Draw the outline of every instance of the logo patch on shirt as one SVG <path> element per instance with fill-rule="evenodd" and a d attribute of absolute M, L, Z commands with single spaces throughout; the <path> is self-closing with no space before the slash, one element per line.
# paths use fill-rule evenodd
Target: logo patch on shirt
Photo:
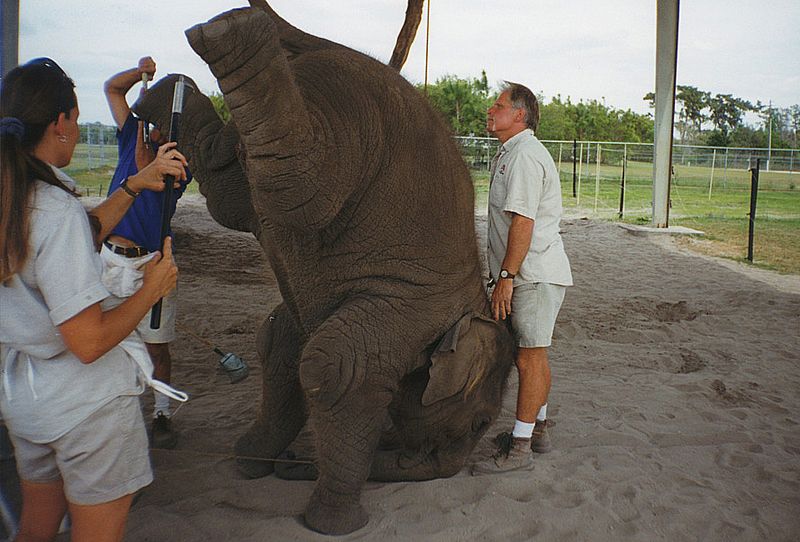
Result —
<path fill-rule="evenodd" d="M 501 175 L 503 175 L 506 169 L 506 164 L 502 164 L 500 168 L 499 173 Z"/>

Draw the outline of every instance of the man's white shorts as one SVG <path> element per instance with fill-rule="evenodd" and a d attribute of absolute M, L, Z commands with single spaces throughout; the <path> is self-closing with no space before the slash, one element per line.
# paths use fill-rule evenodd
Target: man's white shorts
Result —
<path fill-rule="evenodd" d="M 152 258 L 152 254 L 134 258 L 130 258 L 111 252 L 106 245 L 102 245 L 101 256 L 104 264 L 102 281 L 111 294 L 102 304 L 104 310 L 116 307 L 140 288 L 142 284 L 143 270 L 144 265 Z M 151 329 L 150 324 L 151 313 L 149 311 L 138 325 L 137 330 L 146 344 L 160 344 L 172 342 L 176 337 L 175 325 L 177 309 L 177 289 L 173 289 L 162 301 L 160 327 L 156 329 Z"/>
<path fill-rule="evenodd" d="M 512 296 L 511 325 L 519 348 L 550 347 L 556 320 L 565 295 L 566 287 L 548 283 L 530 283 L 515 287 Z"/>

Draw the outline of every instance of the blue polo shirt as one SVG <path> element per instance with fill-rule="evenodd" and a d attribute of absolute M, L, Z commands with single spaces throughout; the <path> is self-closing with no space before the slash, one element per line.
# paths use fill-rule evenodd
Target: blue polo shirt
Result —
<path fill-rule="evenodd" d="M 160 250 L 161 246 L 160 232 L 162 211 L 164 198 L 162 193 L 148 190 L 144 190 L 134 201 L 130 208 L 111 233 L 128 239 L 150 251 Z M 138 136 L 138 120 L 130 113 L 121 130 L 117 130 L 119 160 L 108 191 L 109 195 L 118 188 L 122 181 L 138 172 L 135 159 L 136 140 Z M 173 198 L 171 202 L 170 216 L 174 215 L 177 201 L 182 195 L 186 186 L 191 179 L 191 174 L 187 171 L 187 181 L 181 183 L 181 187 L 173 190 Z"/>

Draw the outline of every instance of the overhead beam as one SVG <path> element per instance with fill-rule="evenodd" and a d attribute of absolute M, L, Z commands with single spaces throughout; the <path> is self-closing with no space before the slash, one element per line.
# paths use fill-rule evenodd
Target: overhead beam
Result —
<path fill-rule="evenodd" d="M 676 78 L 679 11 L 679 0 L 657 0 L 655 104 L 653 178 L 653 226 L 661 228 L 668 227 L 672 155 Z"/>

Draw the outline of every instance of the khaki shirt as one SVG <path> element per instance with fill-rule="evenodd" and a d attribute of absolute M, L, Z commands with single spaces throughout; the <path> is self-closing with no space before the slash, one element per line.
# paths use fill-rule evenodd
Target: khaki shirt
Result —
<path fill-rule="evenodd" d="M 570 266 L 559 231 L 562 212 L 562 201 L 559 175 L 552 157 L 530 129 L 525 129 L 505 142 L 500 148 L 492 163 L 488 209 L 488 254 L 489 266 L 492 277 L 497 278 L 506 253 L 508 234 L 514 213 L 534 220 L 533 236 L 528 252 L 514 280 L 514 286 L 530 283 L 543 282 L 566 286 L 573 285 Z"/>

